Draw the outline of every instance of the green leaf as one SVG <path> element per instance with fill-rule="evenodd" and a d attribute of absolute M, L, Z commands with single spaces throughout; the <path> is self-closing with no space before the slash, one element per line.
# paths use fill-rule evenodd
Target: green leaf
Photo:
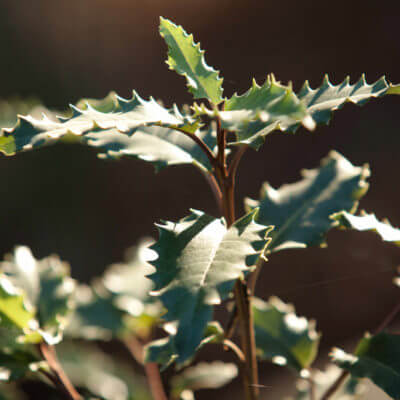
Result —
<path fill-rule="evenodd" d="M 17 380 L 23 378 L 27 373 L 31 372 L 35 372 L 41 368 L 45 368 L 46 362 L 42 361 L 36 356 L 32 352 L 26 351 L 22 351 L 18 350 L 7 352 L 0 350 L 0 381 L 9 382 Z"/>
<path fill-rule="evenodd" d="M 133 369 L 121 360 L 117 360 L 103 352 L 96 346 L 92 344 L 82 344 L 64 343 L 57 347 L 58 356 L 65 371 L 75 387 L 78 387 L 80 391 L 84 389 L 92 394 L 96 398 L 100 397 L 109 400 L 150 400 L 151 398 L 142 377 L 135 373 Z"/>
<path fill-rule="evenodd" d="M 262 187 L 260 200 L 245 199 L 245 205 L 248 210 L 259 207 L 259 214 L 257 220 L 260 224 L 276 226 L 270 235 L 272 239 L 268 247 L 268 252 L 276 252 L 284 249 L 295 248 L 302 248 L 313 245 L 324 245 L 324 234 L 336 224 L 330 217 L 334 213 L 344 210 L 353 212 L 357 205 L 357 201 L 366 193 L 368 186 L 366 179 L 369 175 L 369 170 L 367 166 L 361 167 L 355 167 L 346 159 L 338 153 L 332 151 L 326 158 L 321 161 L 321 167 L 316 169 L 302 171 L 303 179 L 297 182 L 284 185 L 278 189 L 273 189 L 266 181 Z"/>
<path fill-rule="evenodd" d="M 159 241 L 151 248 L 158 253 L 158 259 L 152 262 L 156 269 L 155 273 L 149 276 L 155 284 L 154 295 L 159 296 L 168 311 L 164 319 L 177 325 L 177 331 L 174 337 L 174 346 L 178 357 L 177 362 L 181 363 L 191 357 L 202 338 L 204 329 L 212 316 L 213 305 L 219 304 L 222 300 L 229 296 L 235 281 L 248 271 L 265 247 L 267 242 L 265 236 L 268 228 L 254 223 L 256 211 L 252 212 L 240 219 L 228 229 L 224 220 L 211 217 L 199 211 L 192 211 L 191 215 L 176 223 L 168 222 L 162 225 L 158 225 L 160 234 Z"/>
<path fill-rule="evenodd" d="M 178 354 L 176 352 L 174 344 L 174 334 L 171 334 L 170 336 L 150 342 L 145 348 L 145 362 L 155 362 L 161 365 L 163 369 L 167 368 L 170 364 L 178 358 Z M 199 345 L 197 346 L 196 351 L 200 350 L 205 345 L 209 343 L 222 343 L 224 336 L 224 331 L 218 321 L 213 321 L 208 323 L 202 339 Z M 191 362 L 193 357 L 191 357 L 179 366 L 187 365 Z"/>
<path fill-rule="evenodd" d="M 334 365 L 331 365 L 326 371 L 314 370 L 312 372 L 312 378 L 314 385 L 314 389 L 315 397 L 319 399 L 321 398 L 337 379 L 341 373 L 341 369 Z M 358 379 L 352 378 L 348 378 L 330 398 L 332 400 L 353 400 L 362 399 L 364 395 L 365 389 Z M 286 400 L 313 400 L 311 393 L 311 385 L 309 379 L 298 379 L 296 386 L 296 395 Z"/>
<path fill-rule="evenodd" d="M 193 164 L 204 171 L 211 171 L 212 167 L 207 157 L 197 144 L 191 139 L 176 130 L 159 127 L 148 127 L 137 130 L 134 135 L 130 136 L 113 130 L 104 132 L 97 132 L 86 135 L 84 139 L 88 145 L 101 149 L 100 158 L 118 158 L 126 156 L 140 159 L 152 163 L 157 171 L 167 166 L 183 164 Z M 199 131 L 195 134 L 199 137 L 208 145 L 210 149 L 214 149 L 216 145 L 216 139 L 215 130 L 211 128 L 208 132 L 203 131 Z"/>
<path fill-rule="evenodd" d="M 100 112 L 88 104 L 84 110 L 71 105 L 73 115 L 69 118 L 59 118 L 55 121 L 45 116 L 41 119 L 37 119 L 31 116 L 20 116 L 15 127 L 11 129 L 3 129 L 0 138 L 0 151 L 7 155 L 13 155 L 14 153 L 53 143 L 68 134 L 79 136 L 92 132 L 116 130 L 126 134 L 132 134 L 139 128 L 156 125 L 168 128 L 178 128 L 190 133 L 195 132 L 199 126 L 199 122 L 187 116 L 183 116 L 175 106 L 171 111 L 166 109 L 160 105 L 152 98 L 148 101 L 141 99 L 134 91 L 132 100 L 127 100 L 117 97 L 118 103 L 111 112 Z"/>
<path fill-rule="evenodd" d="M 32 329 L 36 332 L 31 335 L 26 336 L 25 340 L 35 342 L 43 340 L 50 344 L 55 344 L 62 340 L 62 333 L 68 323 L 68 319 L 73 308 L 72 295 L 75 288 L 75 282 L 69 277 L 69 268 L 68 264 L 64 263 L 56 256 L 51 256 L 37 261 L 33 256 L 29 248 L 23 246 L 15 247 L 14 253 L 8 257 L 8 260 L 1 263 L 0 268 L 8 277 L 13 283 L 17 287 L 23 290 L 26 294 L 26 300 L 29 304 L 36 321 L 36 328 Z"/>
<path fill-rule="evenodd" d="M 304 369 L 309 367 L 317 355 L 320 336 L 315 329 L 315 322 L 306 320 L 306 318 L 297 316 L 292 305 L 284 303 L 276 297 L 271 297 L 268 302 L 255 298 L 252 300 L 257 351 L 258 357 L 265 360 L 270 360 L 279 365 L 285 365 L 294 369 L 300 372 Z"/>
<path fill-rule="evenodd" d="M 399 95 L 400 93 L 400 84 L 395 85 L 391 84 L 390 85 L 389 89 L 388 89 L 386 94 L 390 94 Z"/>
<path fill-rule="evenodd" d="M 104 294 L 98 293 L 89 286 L 81 284 L 76 289 L 74 299 L 76 303 L 76 309 L 66 329 L 66 336 L 74 338 L 82 338 L 88 340 L 103 340 L 107 341 L 119 337 L 125 332 L 126 328 L 124 319 L 127 313 L 116 307 L 111 296 Z"/>
<path fill-rule="evenodd" d="M 382 222 L 378 221 L 374 214 L 366 214 L 365 212 L 361 212 L 361 215 L 357 216 L 348 213 L 343 211 L 332 215 L 333 220 L 337 221 L 339 228 L 347 228 L 354 229 L 358 231 L 373 231 L 377 233 L 381 238 L 384 241 L 392 242 L 400 247 L 400 230 L 391 226 L 389 221 Z"/>
<path fill-rule="evenodd" d="M 226 363 L 219 361 L 215 361 L 211 363 L 203 362 L 186 369 L 180 374 L 173 377 L 171 381 L 172 393 L 173 398 L 177 398 L 185 391 L 190 391 L 192 392 L 201 389 L 217 389 L 227 384 L 236 377 L 238 373 L 238 369 L 236 365 L 231 363 Z"/>
<path fill-rule="evenodd" d="M 188 35 L 181 26 L 176 25 L 167 19 L 160 17 L 160 33 L 168 45 L 168 58 L 167 63 L 171 70 L 175 70 L 178 74 L 183 75 L 186 79 L 189 90 L 193 95 L 195 99 L 202 98 L 209 99 L 215 106 L 223 100 L 222 95 L 222 78 L 219 77 L 219 72 L 206 64 L 204 56 L 204 51 L 200 49 L 200 44 L 195 44 L 192 35 Z"/>
<path fill-rule="evenodd" d="M 343 368 L 350 372 L 353 377 L 358 378 L 369 378 L 390 396 L 395 399 L 400 399 L 400 336 L 385 333 L 381 333 L 374 336 L 367 335 L 362 339 L 358 345 L 354 355 L 348 354 L 339 349 L 334 349 L 332 353 L 333 361 Z"/>
<path fill-rule="evenodd" d="M 252 86 L 247 92 L 240 96 L 236 94 L 225 102 L 224 112 L 219 112 L 225 129 L 236 131 L 237 140 L 234 144 L 247 144 L 257 148 L 262 144 L 266 135 L 276 129 L 285 130 L 294 123 L 300 122 L 309 129 L 314 129 L 315 124 L 307 111 L 306 107 L 298 98 L 290 86 L 285 86 L 276 81 L 273 75 L 270 75 L 262 86 L 259 86 L 254 79 Z"/>
<path fill-rule="evenodd" d="M 142 239 L 138 245 L 129 249 L 127 253 L 126 262 L 112 265 L 106 270 L 102 277 L 95 280 L 90 287 L 86 285 L 80 285 L 76 291 L 76 311 L 71 322 L 68 327 L 68 334 L 73 337 L 91 339 L 111 340 L 113 338 L 121 338 L 128 332 L 147 338 L 152 328 L 158 321 L 163 309 L 159 300 L 149 295 L 154 283 L 146 276 L 154 270 L 146 261 L 155 257 L 155 253 L 148 248 L 153 239 Z"/>
<path fill-rule="evenodd" d="M 371 85 L 368 85 L 363 74 L 355 84 L 351 85 L 349 76 L 341 83 L 337 85 L 331 84 L 326 74 L 320 87 L 316 89 L 312 89 L 307 80 L 298 94 L 299 99 L 306 105 L 308 111 L 317 124 L 328 124 L 331 118 L 332 112 L 341 108 L 344 104 L 349 102 L 360 105 L 364 105 L 369 99 L 380 97 L 388 93 L 389 86 L 384 77 L 382 77 Z M 291 130 L 296 130 L 298 125 L 294 125 Z"/>

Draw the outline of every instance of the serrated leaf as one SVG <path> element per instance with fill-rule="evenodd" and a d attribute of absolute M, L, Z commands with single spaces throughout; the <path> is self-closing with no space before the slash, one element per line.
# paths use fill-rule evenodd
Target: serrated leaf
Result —
<path fill-rule="evenodd" d="M 178 354 L 176 352 L 174 344 L 174 336 L 173 332 L 170 336 L 150 342 L 149 344 L 145 346 L 145 362 L 155 362 L 161 365 L 163 369 L 167 368 L 170 364 L 178 358 Z M 196 350 L 197 351 L 205 345 L 209 343 L 222 343 L 224 336 L 224 331 L 218 321 L 213 321 L 208 323 L 202 339 Z M 189 364 L 193 358 L 191 357 L 183 363 L 177 366 L 180 367 Z"/>
<path fill-rule="evenodd" d="M 193 355 L 202 338 L 205 327 L 212 316 L 213 305 L 218 304 L 229 295 L 236 280 L 249 270 L 248 266 L 254 265 L 254 261 L 266 246 L 267 240 L 264 238 L 268 229 L 253 222 L 257 211 L 253 211 L 240 219 L 228 229 L 224 220 L 211 217 L 199 211 L 192 211 L 191 215 L 176 223 L 168 222 L 162 225 L 158 225 L 160 234 L 158 242 L 151 248 L 158 253 L 158 259 L 152 263 L 156 269 L 155 273 L 149 276 L 154 282 L 154 295 L 159 296 L 167 310 L 164 320 L 177 323 L 177 332 L 173 339 L 175 351 L 178 355 L 177 362 L 182 363 Z"/>
<path fill-rule="evenodd" d="M 389 86 L 384 77 L 382 77 L 372 84 L 367 84 L 364 74 L 355 84 L 351 85 L 349 76 L 341 83 L 337 85 L 333 85 L 329 80 L 326 74 L 320 88 L 312 89 L 307 80 L 298 94 L 299 99 L 306 105 L 308 111 L 317 124 L 329 124 L 333 112 L 339 109 L 348 102 L 360 105 L 364 105 L 369 99 L 380 97 L 388 93 Z M 291 130 L 295 130 L 298 126 L 293 126 Z"/>
<path fill-rule="evenodd" d="M 334 349 L 332 353 L 333 361 L 342 368 L 348 370 L 354 378 L 369 378 L 390 396 L 395 399 L 400 399 L 400 336 L 383 333 L 372 336 L 368 335 L 363 338 L 358 345 L 354 355 L 348 354 L 339 349 Z"/>
<path fill-rule="evenodd" d="M 284 249 L 295 248 L 302 248 L 313 245 L 320 245 L 324 243 L 324 234 L 336 223 L 329 217 L 334 213 L 344 210 L 353 212 L 357 205 L 357 201 L 366 193 L 368 186 L 366 179 L 369 175 L 369 170 L 367 166 L 361 167 L 354 166 L 345 158 L 338 153 L 331 151 L 328 156 L 321 161 L 321 167 L 316 169 L 302 171 L 303 179 L 295 183 L 286 184 L 278 189 L 273 189 L 267 182 L 263 184 L 259 200 L 245 199 L 245 205 L 247 209 L 253 209 L 259 206 L 258 223 L 265 225 L 274 225 L 275 229 L 271 233 L 271 241 L 268 247 L 268 252 L 276 252 Z"/>
<path fill-rule="evenodd" d="M 71 105 L 73 113 L 72 117 L 60 118 L 54 121 L 45 115 L 42 119 L 37 119 L 31 116 L 20 116 L 14 128 L 10 129 L 3 129 L 0 138 L 0 151 L 7 155 L 53 143 L 68 134 L 81 136 L 91 132 L 115 130 L 127 134 L 132 134 L 139 128 L 146 126 L 160 126 L 168 128 L 178 128 L 190 133 L 195 132 L 199 126 L 199 122 L 187 116 L 183 116 L 175 106 L 171 111 L 166 109 L 160 105 L 152 98 L 147 101 L 141 98 L 134 91 L 132 99 L 128 100 L 117 97 L 118 103 L 111 112 L 100 112 L 88 104 L 84 110 Z"/>
<path fill-rule="evenodd" d="M 224 111 L 218 112 L 222 122 L 223 128 L 236 132 L 236 141 L 232 144 L 247 144 L 253 147 L 258 148 L 263 142 L 266 135 L 276 129 L 285 130 L 294 123 L 300 122 L 309 129 L 314 129 L 314 123 L 304 104 L 298 98 L 290 86 L 285 86 L 276 81 L 274 77 L 270 75 L 261 87 L 254 80 L 251 88 L 247 92 L 240 96 L 236 94 L 225 102 Z"/>
<path fill-rule="evenodd" d="M 219 77 L 219 72 L 206 64 L 204 56 L 204 51 L 200 49 L 200 44 L 195 44 L 192 35 L 188 35 L 182 27 L 176 25 L 167 19 L 160 17 L 160 33 L 168 45 L 168 58 L 167 63 L 171 70 L 175 70 L 178 74 L 183 75 L 186 79 L 189 90 L 193 95 L 195 99 L 202 98 L 209 99 L 215 106 L 223 100 L 222 95 L 222 78 Z"/>
<path fill-rule="evenodd" d="M 292 305 L 284 303 L 276 297 L 271 297 L 268 302 L 255 298 L 252 301 L 257 351 L 258 357 L 265 360 L 269 360 L 279 365 L 284 365 L 292 368 L 300 372 L 304 369 L 309 367 L 314 360 L 317 354 L 320 336 L 315 329 L 315 322 L 306 320 L 306 318 L 297 316 Z"/>
<path fill-rule="evenodd" d="M 20 246 L 15 248 L 13 255 L 9 256 L 8 260 L 0 263 L 0 269 L 5 273 L 15 286 L 23 290 L 26 294 L 26 300 L 33 311 L 36 326 L 33 333 L 26 336 L 24 340 L 30 342 L 35 342 L 43 340 L 50 344 L 58 343 L 62 338 L 62 333 L 66 326 L 71 312 L 73 308 L 72 296 L 75 286 L 75 282 L 69 277 L 69 266 L 65 263 L 61 262 L 59 258 L 55 256 L 48 257 L 41 260 L 36 260 L 28 247 Z"/>
<path fill-rule="evenodd" d="M 334 365 L 331 365 L 326 371 L 314 370 L 312 371 L 313 389 L 316 398 L 320 399 L 338 378 L 341 373 L 341 369 Z M 332 400 L 353 400 L 362 399 L 364 394 L 364 387 L 360 381 L 360 380 L 353 378 L 348 378 L 330 398 Z M 313 400 L 311 393 L 311 384 L 309 379 L 298 379 L 296 386 L 297 392 L 294 397 L 290 397 L 288 400 Z"/>
<path fill-rule="evenodd" d="M 57 352 L 64 369 L 74 386 L 91 393 L 93 397 L 98 398 L 100 397 L 109 400 L 150 400 L 151 398 L 143 380 L 142 376 L 137 375 L 133 369 L 121 360 L 116 360 L 115 357 L 111 357 L 102 351 L 96 345 L 82 344 L 64 343 L 57 347 Z"/>
<path fill-rule="evenodd" d="M 84 139 L 87 144 L 101 150 L 99 157 L 104 158 L 118 158 L 127 156 L 137 158 L 152 163 L 157 171 L 168 166 L 183 164 L 193 164 L 202 170 L 207 171 L 213 170 L 207 157 L 195 142 L 181 133 L 174 130 L 160 127 L 148 127 L 137 130 L 134 135 L 130 136 L 113 130 L 104 132 L 97 132 L 86 135 Z M 208 145 L 210 149 L 214 149 L 216 145 L 216 137 L 214 129 L 210 128 L 208 132 L 198 131 L 196 134 Z"/>
<path fill-rule="evenodd" d="M 226 363 L 219 361 L 215 361 L 210 363 L 203 362 L 186 369 L 180 374 L 173 377 L 171 381 L 172 394 L 173 398 L 178 398 L 182 392 L 187 390 L 194 391 L 201 389 L 217 389 L 227 384 L 236 377 L 238 373 L 238 369 L 236 365 L 231 363 Z"/>
<path fill-rule="evenodd" d="M 374 214 L 366 214 L 365 212 L 358 216 L 353 215 L 343 211 L 332 215 L 333 220 L 337 221 L 339 228 L 344 228 L 353 229 L 359 231 L 372 231 L 378 234 L 384 242 L 385 241 L 392 242 L 398 246 L 400 246 L 400 229 L 392 227 L 388 221 L 384 222 L 379 221 Z"/>

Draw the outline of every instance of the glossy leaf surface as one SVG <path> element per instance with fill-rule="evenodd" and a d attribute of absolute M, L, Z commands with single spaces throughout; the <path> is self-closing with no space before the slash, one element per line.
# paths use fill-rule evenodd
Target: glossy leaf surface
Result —
<path fill-rule="evenodd" d="M 182 115 L 177 108 L 170 110 L 165 109 L 152 98 L 148 101 L 141 98 L 134 91 L 132 99 L 128 100 L 118 97 L 116 104 L 111 112 L 100 112 L 88 104 L 84 110 L 71 105 L 73 116 L 54 120 L 45 116 L 41 119 L 37 119 L 31 116 L 20 116 L 14 128 L 10 129 L 3 129 L 0 138 L 0 151 L 7 155 L 12 155 L 18 152 L 53 143 L 68 134 L 79 136 L 92 132 L 115 130 L 127 134 L 132 134 L 139 128 L 147 126 L 177 127 L 190 133 L 196 132 L 198 126 L 198 122 Z"/>
<path fill-rule="evenodd" d="M 339 349 L 334 349 L 332 353 L 333 361 L 343 368 L 349 371 L 354 378 L 369 378 L 390 396 L 395 399 L 400 399 L 400 336 L 381 333 L 372 337 L 368 335 L 362 339 L 358 345 L 354 355 L 348 354 Z"/>
<path fill-rule="evenodd" d="M 388 92 L 389 86 L 384 77 L 382 77 L 371 85 L 367 83 L 363 74 L 355 84 L 350 84 L 350 78 L 348 77 L 341 83 L 337 85 L 333 85 L 326 74 L 320 88 L 312 89 L 307 80 L 298 94 L 299 99 L 306 105 L 308 111 L 317 124 L 329 124 L 333 112 L 339 109 L 348 102 L 360 105 L 364 105 L 369 99 L 380 97 L 384 95 Z"/>
<path fill-rule="evenodd" d="M 341 212 L 333 215 L 332 218 L 338 222 L 340 228 L 353 229 L 359 231 L 372 231 L 378 234 L 384 242 L 385 241 L 392 242 L 400 247 L 400 230 L 391 226 L 389 222 L 380 222 L 374 214 L 369 214 L 363 213 L 359 216 L 355 216 L 346 212 Z"/>
<path fill-rule="evenodd" d="M 174 337 L 174 346 L 180 363 L 190 358 L 201 341 L 205 327 L 212 316 L 213 305 L 218 304 L 229 295 L 236 280 L 249 270 L 248 266 L 252 266 L 255 260 L 265 247 L 268 240 L 264 238 L 268 229 L 254 222 L 256 211 L 252 212 L 240 219 L 228 229 L 224 220 L 211 217 L 199 211 L 193 211 L 190 216 L 176 223 L 166 222 L 162 225 L 158 225 L 160 234 L 158 242 L 151 248 L 158 253 L 158 259 L 152 263 L 156 269 L 155 273 L 149 276 L 154 282 L 154 294 L 159 296 L 167 310 L 164 320 L 177 324 L 177 331 Z"/>
<path fill-rule="evenodd" d="M 222 101 L 222 80 L 219 76 L 218 72 L 206 64 L 204 56 L 204 52 L 200 48 L 200 44 L 195 43 L 192 35 L 188 35 L 183 28 L 164 18 L 160 18 L 160 33 L 168 45 L 168 58 L 167 63 L 170 68 L 186 78 L 189 90 L 193 95 L 195 99 L 202 98 L 208 99 L 216 105 Z"/>
<path fill-rule="evenodd" d="M 334 213 L 342 210 L 353 211 L 357 205 L 357 201 L 366 193 L 368 186 L 366 179 L 369 175 L 368 167 L 355 167 L 345 158 L 338 153 L 331 151 L 327 157 L 322 160 L 320 168 L 302 171 L 303 180 L 293 183 L 284 185 L 277 189 L 272 188 L 267 182 L 262 185 L 260 200 L 245 199 L 246 209 L 260 208 L 257 222 L 264 225 L 274 225 L 275 229 L 270 234 L 272 239 L 268 249 L 269 253 L 291 248 L 302 248 L 313 245 L 320 245 L 324 243 L 324 235 L 336 223 L 329 217 Z"/>
<path fill-rule="evenodd" d="M 171 129 L 153 126 L 139 129 L 131 136 L 113 130 L 102 132 L 89 133 L 83 140 L 89 145 L 100 149 L 99 157 L 106 158 L 134 157 L 153 164 L 157 172 L 167 166 L 183 164 L 193 164 L 202 170 L 209 172 L 212 168 L 207 157 L 195 142 L 181 133 Z M 215 133 L 212 128 L 206 132 L 199 131 L 195 134 L 202 139 L 211 149 L 215 149 L 216 143 Z"/>
<path fill-rule="evenodd" d="M 284 365 L 293 368 L 299 372 L 303 369 L 309 367 L 314 360 L 317 354 L 319 342 L 319 335 L 315 329 L 315 322 L 306 320 L 306 318 L 297 316 L 292 305 L 284 303 L 276 297 L 271 297 L 267 303 L 259 298 L 254 298 L 252 303 L 253 307 L 257 354 L 260 359 L 269 360 L 279 365 Z"/>
<path fill-rule="evenodd" d="M 35 342 L 39 342 L 43 340 L 50 344 L 58 343 L 62 338 L 62 333 L 65 328 L 74 305 L 72 300 L 72 296 L 75 288 L 75 282 L 69 277 L 69 266 L 61 261 L 57 256 L 51 256 L 37 261 L 33 256 L 29 248 L 21 246 L 15 248 L 13 255 L 9 256 L 8 260 L 1 263 L 0 268 L 8 277 L 14 285 L 23 291 L 26 295 L 25 300 L 33 311 L 35 321 L 35 328 L 32 328 L 35 332 L 26 337 L 25 340 Z"/>

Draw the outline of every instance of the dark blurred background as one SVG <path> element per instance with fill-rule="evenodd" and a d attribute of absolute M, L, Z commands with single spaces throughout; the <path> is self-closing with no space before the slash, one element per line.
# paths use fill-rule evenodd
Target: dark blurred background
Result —
<path fill-rule="evenodd" d="M 183 78 L 171 72 L 165 64 L 166 47 L 158 33 L 158 19 L 161 14 L 184 26 L 206 50 L 206 62 L 222 71 L 226 96 L 247 90 L 253 76 L 261 83 L 271 71 L 283 82 L 292 81 L 297 91 L 307 78 L 313 87 L 320 85 L 324 73 L 328 73 L 333 83 L 339 83 L 349 74 L 353 82 L 364 72 L 370 83 L 384 74 L 394 83 L 400 82 L 400 43 L 399 32 L 400 2 L 372 1 L 243 1 L 115 0 L 23 1 L 0 0 L 0 98 L 36 96 L 49 108 L 61 109 L 83 97 L 104 97 L 111 89 L 128 98 L 134 88 L 141 96 L 161 98 L 168 105 L 190 101 Z M 157 235 L 153 223 L 161 219 L 176 220 L 186 215 L 190 206 L 215 215 L 219 212 L 203 176 L 191 167 L 174 167 L 155 175 L 152 166 L 134 160 L 100 161 L 92 149 L 70 145 L 60 145 L 10 158 L 0 156 L 0 254 L 8 253 L 15 244 L 28 244 L 39 258 L 55 252 L 71 263 L 73 276 L 86 281 L 103 270 L 108 264 L 121 260 L 125 249 L 145 235 Z M 395 303 L 398 293 L 391 283 L 395 267 L 400 261 L 399 250 L 383 243 L 375 235 L 332 231 L 328 237 L 329 249 L 293 250 L 279 253 L 270 258 L 258 287 L 258 295 L 266 300 L 272 294 L 294 303 L 299 314 L 316 319 L 323 334 L 322 345 L 327 349 L 333 344 L 340 344 L 374 328 Z M 300 130 L 294 135 L 273 133 L 259 152 L 248 152 L 242 162 L 237 190 L 237 208 L 241 214 L 243 196 L 257 197 L 261 183 L 267 179 L 274 187 L 299 179 L 300 168 L 314 168 L 331 149 L 337 150 L 358 166 L 369 162 L 372 172 L 369 192 L 360 207 L 375 212 L 379 218 L 388 217 L 395 226 L 400 226 L 400 195 L 398 183 L 400 98 L 388 97 L 369 103 L 361 108 L 351 105 L 336 113 L 331 124 L 312 133 Z M 273 376 L 282 371 L 261 366 L 261 380 L 266 398 L 274 398 L 278 392 Z M 205 392 L 202 398 L 211 398 L 212 392 Z M 203 357 L 212 359 L 214 355 L 205 353 Z"/>

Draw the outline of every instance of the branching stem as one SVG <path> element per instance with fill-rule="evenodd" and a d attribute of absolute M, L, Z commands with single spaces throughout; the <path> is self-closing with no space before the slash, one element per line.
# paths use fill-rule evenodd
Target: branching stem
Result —
<path fill-rule="evenodd" d="M 76 390 L 67 376 L 58 360 L 56 352 L 54 347 L 42 341 L 38 346 L 40 352 L 44 360 L 46 360 L 51 370 L 52 374 L 45 374 L 56 386 L 64 396 L 68 400 L 82 400 L 82 398 Z"/>
<path fill-rule="evenodd" d="M 241 329 L 241 344 L 244 360 L 241 367 L 246 400 L 256 400 L 259 394 L 258 385 L 258 375 L 253 321 L 251 305 L 249 293 L 245 282 L 238 280 L 235 285 L 235 289 L 236 307 L 238 311 L 238 319 Z M 240 159 L 244 153 L 246 146 L 242 146 L 237 152 L 229 169 L 226 164 L 226 149 L 227 141 L 226 132 L 221 126 L 221 121 L 217 116 L 217 142 L 218 148 L 217 161 L 214 167 L 216 178 L 222 194 L 222 204 L 223 214 L 229 228 L 235 221 L 235 198 L 234 200 L 236 174 Z"/>

